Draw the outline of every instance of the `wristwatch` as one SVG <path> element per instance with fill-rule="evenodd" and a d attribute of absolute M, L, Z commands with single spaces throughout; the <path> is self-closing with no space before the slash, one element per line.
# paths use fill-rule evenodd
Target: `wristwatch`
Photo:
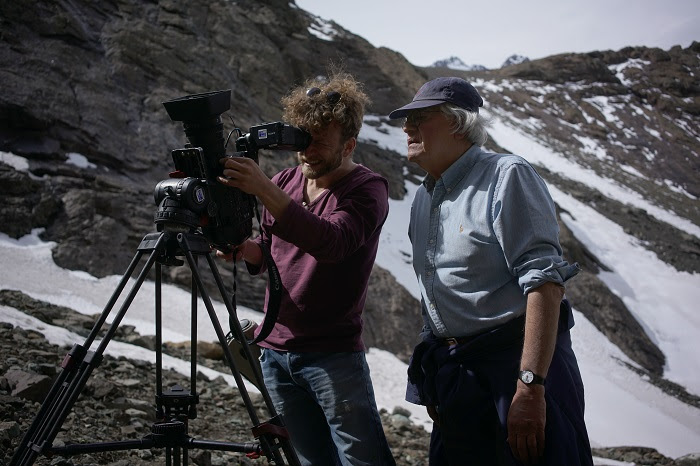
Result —
<path fill-rule="evenodd" d="M 535 384 L 544 385 L 546 379 L 542 377 L 535 374 L 530 370 L 523 370 L 519 372 L 519 379 L 527 385 Z"/>

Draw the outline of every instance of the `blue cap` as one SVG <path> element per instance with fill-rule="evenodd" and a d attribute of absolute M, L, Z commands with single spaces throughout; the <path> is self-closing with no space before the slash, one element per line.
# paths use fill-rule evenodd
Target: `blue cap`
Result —
<path fill-rule="evenodd" d="M 478 112 L 479 107 L 483 106 L 483 100 L 474 87 L 463 79 L 455 77 L 440 77 L 425 83 L 418 91 L 413 98 L 412 102 L 391 112 L 388 117 L 392 119 L 405 117 L 410 110 L 428 107 L 441 104 L 447 102 L 455 105 L 461 108 L 474 112 Z"/>

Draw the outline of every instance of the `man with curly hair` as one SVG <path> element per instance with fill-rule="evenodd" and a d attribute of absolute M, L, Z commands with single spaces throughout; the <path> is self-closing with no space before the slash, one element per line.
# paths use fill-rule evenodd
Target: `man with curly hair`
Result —
<path fill-rule="evenodd" d="M 395 465 L 382 428 L 361 338 L 363 309 L 370 275 L 377 251 L 380 232 L 388 213 L 388 182 L 382 177 L 352 159 L 368 98 L 354 78 L 346 73 L 333 73 L 329 80 L 313 79 L 292 90 L 282 101 L 285 108 L 284 120 L 309 132 L 312 137 L 311 144 L 298 154 L 298 166 L 282 171 L 269 180 L 255 162 L 243 157 L 227 158 L 220 182 L 257 196 L 264 206 L 259 237 L 247 240 L 237 248 L 236 260 L 243 259 L 252 274 L 262 273 L 265 267 L 260 244 L 266 245 L 278 267 L 282 282 L 282 294 L 278 319 L 271 333 L 260 345 L 263 349 L 261 363 L 265 384 L 278 411 L 283 417 L 300 460 L 303 465 Z"/>

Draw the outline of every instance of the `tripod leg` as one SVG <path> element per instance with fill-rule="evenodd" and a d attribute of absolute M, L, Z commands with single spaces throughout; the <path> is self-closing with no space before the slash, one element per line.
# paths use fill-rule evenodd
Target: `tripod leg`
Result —
<path fill-rule="evenodd" d="M 162 293 L 161 285 L 162 277 L 162 267 L 160 263 L 156 263 L 155 266 L 155 308 L 154 320 L 155 326 L 155 337 L 156 341 L 155 345 L 156 361 L 156 400 L 159 400 L 162 396 L 163 392 L 162 385 L 162 341 Z M 159 419 L 163 417 L 160 405 L 157 408 L 157 416 Z"/>
<path fill-rule="evenodd" d="M 246 407 L 253 422 L 257 424 L 259 420 L 246 389 L 241 375 L 234 365 L 233 358 L 228 347 L 224 333 L 207 292 L 202 281 L 196 262 L 190 249 L 186 238 L 182 235 L 183 250 L 194 279 L 201 295 L 218 339 L 222 347 L 227 362 L 232 371 L 234 378 L 243 398 Z"/>
<path fill-rule="evenodd" d="M 164 241 L 162 235 L 138 276 L 135 283 L 130 291 L 112 322 L 105 336 L 100 343 L 95 353 L 102 355 L 104 351 L 116 332 L 122 320 L 129 308 L 152 267 L 161 252 L 160 247 Z"/>
<path fill-rule="evenodd" d="M 205 305 L 221 346 L 224 352 L 225 357 L 234 378 L 251 420 L 256 426 L 260 424 L 259 419 L 248 393 L 245 387 L 243 379 L 235 365 L 234 360 L 226 341 L 225 335 L 222 329 L 208 294 L 205 288 L 200 275 L 187 238 L 183 235 L 179 235 L 177 240 L 181 242 L 181 247 L 184 253 Z M 284 465 L 284 461 L 279 452 L 272 448 L 267 438 L 261 436 L 260 440 L 265 454 L 269 457 L 274 456 L 277 462 L 281 461 Z"/>
<path fill-rule="evenodd" d="M 117 287 L 114 291 L 100 316 L 93 327 L 84 344 L 85 348 L 89 348 L 103 326 L 122 292 L 132 275 L 136 267 L 140 261 L 143 255 L 143 251 L 139 250 L 134 256 L 130 264 L 121 279 Z"/>
<path fill-rule="evenodd" d="M 244 385 L 242 377 L 235 364 L 224 334 L 208 294 L 205 289 L 188 241 L 186 235 L 178 235 L 178 240 L 181 244 L 181 248 L 184 253 L 211 320 L 227 361 L 238 387 L 250 417 L 255 426 L 259 426 L 260 422 Z M 284 459 L 276 448 L 273 448 L 274 438 L 279 438 L 284 451 L 291 464 L 299 464 L 296 454 L 288 439 L 282 439 L 278 436 L 261 435 L 259 439 L 264 453 L 268 458 L 274 457 L 279 464 L 285 464 Z M 242 337 L 241 341 L 246 342 L 234 311 L 226 299 L 221 278 L 208 250 L 197 252 L 205 255 L 216 281 L 229 314 L 234 317 L 234 325 L 238 328 L 234 330 Z M 269 396 L 261 383 L 261 392 L 268 401 Z M 248 357 L 252 358 L 247 344 L 243 344 L 244 349 L 248 352 Z M 274 414 L 274 408 L 270 400 L 268 408 Z M 281 423 L 281 419 L 278 415 L 277 420 Z M 285 430 L 283 424 L 279 429 Z"/>
<path fill-rule="evenodd" d="M 11 461 L 11 465 L 32 465 L 39 454 L 45 453 L 52 443 L 92 372 L 100 363 L 105 349 L 150 269 L 156 259 L 158 250 L 154 249 L 139 276 L 129 295 L 96 352 L 87 352 L 108 316 L 143 254 L 141 250 L 137 252 L 118 286 L 83 346 L 76 345 L 64 360 L 63 367 L 43 403 L 38 414 L 18 447 Z M 162 237 L 155 244 L 162 245 Z"/>
<path fill-rule="evenodd" d="M 234 334 L 234 337 L 241 343 L 241 347 L 247 360 L 252 362 L 253 358 L 251 351 L 237 317 L 236 312 L 231 303 L 226 298 L 226 292 L 223 281 L 211 254 L 207 254 L 206 258 L 211 271 L 214 277 L 222 299 L 225 304 L 230 317 L 231 325 L 231 330 Z M 254 364 L 250 364 L 251 369 L 257 382 L 258 387 L 268 410 L 271 416 L 281 428 L 285 429 L 282 417 L 278 415 L 264 383 L 263 377 L 259 366 Z M 289 441 L 284 441 L 281 446 L 291 464 L 299 464 L 296 452 Z"/>
<path fill-rule="evenodd" d="M 35 461 L 36 457 L 45 448 L 45 433 L 51 426 L 49 420 L 54 416 L 55 406 L 48 400 L 55 400 L 63 397 L 66 387 L 74 376 L 74 373 L 83 361 L 86 354 L 84 347 L 76 344 L 66 356 L 62 364 L 62 369 L 55 380 L 37 415 L 21 441 L 9 465 L 18 465 L 31 464 Z"/>
<path fill-rule="evenodd" d="M 216 265 L 211 255 L 206 255 L 207 261 L 230 317 L 232 331 L 236 340 L 240 342 L 244 355 L 248 361 L 253 361 L 253 356 L 247 343 L 247 339 L 243 333 L 236 314 L 236 310 L 232 307 L 231 303 L 225 298 L 226 292 L 223 281 Z M 262 374 L 258 366 L 251 363 L 251 369 L 254 375 L 257 387 L 262 387 L 261 393 L 269 410 L 274 410 L 273 404 L 266 390 L 264 390 L 264 382 Z"/>

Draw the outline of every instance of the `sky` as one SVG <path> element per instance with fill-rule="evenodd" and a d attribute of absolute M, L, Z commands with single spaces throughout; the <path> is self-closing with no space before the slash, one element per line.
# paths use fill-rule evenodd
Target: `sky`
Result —
<path fill-rule="evenodd" d="M 611 268 L 599 276 L 626 304 L 667 358 L 665 377 L 684 386 L 689 392 L 700 395 L 700 316 L 693 312 L 700 300 L 700 276 L 677 271 L 660 260 L 620 227 L 590 207 L 550 185 L 553 198 L 562 209 L 564 222 L 593 254 Z M 651 447 L 672 458 L 700 451 L 700 411 L 669 396 L 619 362 L 635 364 L 591 324 L 573 303 L 576 324 L 572 330 L 572 338 L 585 386 L 586 420 L 592 445 L 598 447 L 633 445 Z M 53 244 L 39 239 L 40 229 L 16 241 L 0 232 L 0 288 L 21 290 L 34 298 L 69 307 L 85 314 L 96 314 L 101 312 L 121 277 L 113 276 L 98 279 L 84 272 L 62 269 L 53 262 L 51 252 Z M 534 164 L 546 160 L 550 169 L 587 184 L 605 194 L 646 209 L 649 214 L 674 225 L 692 235 L 700 236 L 698 227 L 648 203 L 644 198 L 568 160 L 509 124 L 506 116 L 493 113 L 494 122 L 489 135 L 501 145 L 522 154 Z M 382 232 L 377 263 L 392 273 L 400 284 L 416 297 L 416 283 L 410 262 L 411 250 L 405 233 L 415 185 L 407 182 L 408 195 L 401 201 L 390 200 L 390 213 Z M 431 425 L 424 408 L 405 402 L 406 365 L 386 351 L 371 347 L 367 355 L 379 407 L 391 411 L 397 406 L 407 409 L 413 421 L 430 431 Z M 165 284 L 163 293 L 164 341 L 189 341 L 189 292 Z M 53 343 L 67 345 L 83 342 L 84 338 L 33 319 L 16 309 L 0 305 L 0 321 L 40 331 Z M 153 334 L 153 283 L 145 282 L 122 323 L 133 325 L 140 334 Z M 406 134 L 379 121 L 381 117 L 369 115 L 374 125 L 364 125 L 359 138 L 405 155 Z M 107 348 L 107 354 L 121 355 L 153 362 L 154 352 L 114 341 Z M 199 339 L 205 341 L 217 340 L 201 303 L 198 322 Z M 0 160 L 19 170 L 28 171 L 28 161 L 16 155 L 0 152 Z M 166 357 L 163 365 L 189 375 L 189 362 Z M 239 306 L 238 317 L 262 321 L 262 315 L 258 312 Z M 87 167 L 90 162 L 79 154 L 73 154 L 66 163 Z M 214 303 L 220 321 L 226 323 L 228 318 L 223 303 Z M 205 368 L 199 369 L 211 378 L 220 375 Z M 229 384 L 235 385 L 231 374 L 222 374 Z M 610 465 L 610 461 L 596 460 L 596 464 Z"/>
<path fill-rule="evenodd" d="M 404 0 L 400 2 L 361 0 L 342 2 L 323 0 L 295 0 L 299 7 L 326 20 L 333 20 L 347 30 L 364 38 L 377 47 L 383 46 L 399 52 L 410 62 L 418 66 L 428 66 L 438 60 L 456 56 L 469 66 L 478 64 L 491 68 L 499 68 L 509 56 L 516 54 L 535 59 L 561 53 L 601 50 L 618 50 L 627 46 L 657 47 L 667 50 L 674 45 L 689 46 L 693 40 L 700 40 L 700 3 L 696 0 L 591 0 L 585 1 L 537 0 L 533 1 L 509 0 L 482 2 L 447 0 Z"/>

